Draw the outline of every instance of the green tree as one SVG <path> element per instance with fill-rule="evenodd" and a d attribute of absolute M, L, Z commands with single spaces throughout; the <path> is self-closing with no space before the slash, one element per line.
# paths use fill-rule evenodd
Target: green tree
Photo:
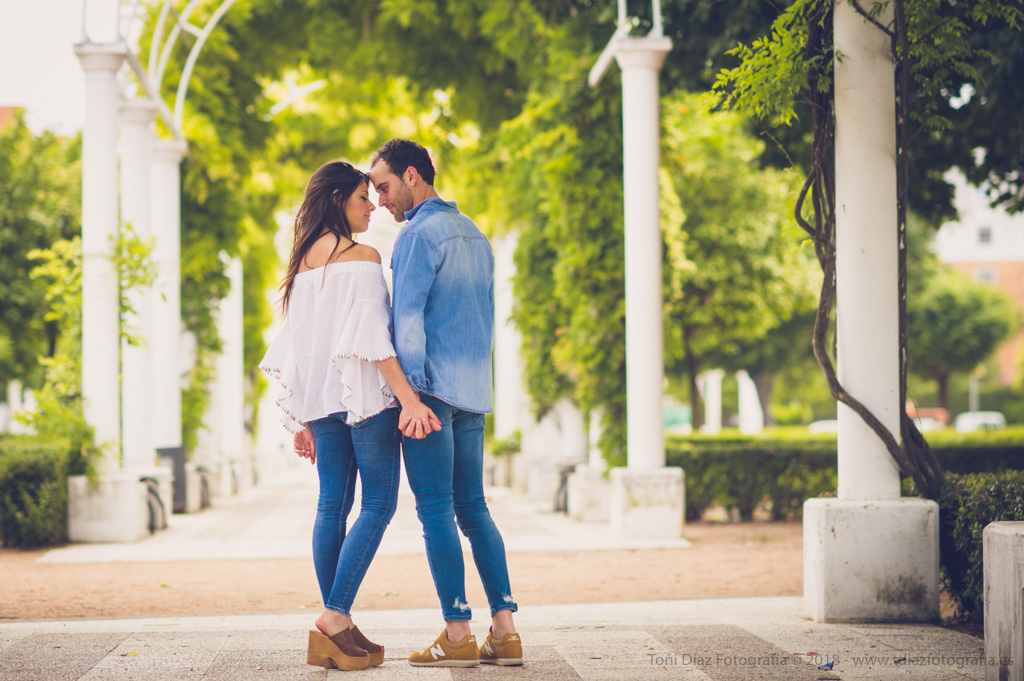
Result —
<path fill-rule="evenodd" d="M 669 282 L 665 303 L 669 361 L 681 360 L 689 381 L 695 428 L 704 422 L 696 385 L 705 358 L 736 356 L 742 344 L 758 343 L 800 309 L 807 309 L 812 304 L 814 279 L 810 254 L 800 248 L 799 234 L 790 214 L 799 179 L 795 172 L 759 167 L 758 160 L 765 144 L 745 132 L 743 117 L 733 113 L 710 113 L 701 107 L 697 95 L 675 93 L 663 99 L 663 167 L 669 180 L 669 201 L 681 205 L 681 220 L 664 224 Z"/>
<path fill-rule="evenodd" d="M 719 74 L 716 102 L 753 115 L 786 123 L 796 118 L 798 106 L 808 105 L 813 123 L 813 152 L 807 180 L 797 202 L 796 216 L 802 227 L 812 236 L 824 276 L 813 340 L 814 352 L 834 396 L 859 414 L 881 439 L 896 462 L 926 496 L 937 499 L 944 477 L 935 457 L 914 424 L 901 410 L 901 443 L 889 433 L 874 414 L 841 386 L 825 344 L 834 298 L 835 257 L 834 134 L 832 3 L 825 0 L 798 0 L 774 22 L 770 35 L 735 49 L 741 65 Z M 958 79 L 978 77 L 975 61 L 992 57 L 967 41 L 973 27 L 993 22 L 1019 30 L 1023 12 L 1012 4 L 986 0 L 950 5 L 937 0 L 913 3 L 897 0 L 892 3 L 893 19 L 884 25 L 880 20 L 883 3 L 862 4 L 853 0 L 849 3 L 891 41 L 895 76 L 895 93 L 898 274 L 900 382 L 899 403 L 905 402 L 907 367 L 907 218 L 911 201 L 911 144 L 921 131 L 934 136 L 952 128 L 942 106 L 951 94 L 947 88 Z"/>
<path fill-rule="evenodd" d="M 31 132 L 20 114 L 0 131 L 0 225 L 0 387 L 12 380 L 22 380 L 27 387 L 40 388 L 44 374 L 38 358 L 53 356 L 59 336 L 68 331 L 52 319 L 44 319 L 44 312 L 47 307 L 46 287 L 29 276 L 34 263 L 29 257 L 31 250 L 48 248 L 57 240 L 70 238 L 80 232 L 81 189 L 80 138 L 61 138 L 49 132 L 36 135 Z"/>
<path fill-rule="evenodd" d="M 946 267 L 930 279 L 917 299 L 908 308 L 910 370 L 922 376 L 935 380 L 937 385 L 939 406 L 948 410 L 950 406 L 948 388 L 950 376 L 956 372 L 967 372 L 974 369 L 991 355 L 1002 342 L 1009 338 L 1019 325 L 1019 312 L 1011 299 L 998 289 L 976 282 L 951 267 Z"/>

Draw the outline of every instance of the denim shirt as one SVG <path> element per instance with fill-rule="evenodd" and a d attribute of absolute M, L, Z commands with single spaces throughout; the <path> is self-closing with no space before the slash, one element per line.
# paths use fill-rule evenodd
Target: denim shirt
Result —
<path fill-rule="evenodd" d="M 405 213 L 408 221 L 397 237 L 391 259 L 393 274 L 393 325 L 396 349 L 400 363 L 413 390 L 435 397 L 457 408 L 476 413 L 490 413 L 493 404 L 491 354 L 494 332 L 494 258 L 488 240 L 471 220 L 459 212 L 455 203 L 431 197 Z"/>

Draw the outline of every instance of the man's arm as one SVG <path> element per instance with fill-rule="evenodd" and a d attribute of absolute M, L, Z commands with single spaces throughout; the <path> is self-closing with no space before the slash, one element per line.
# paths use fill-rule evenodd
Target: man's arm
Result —
<path fill-rule="evenodd" d="M 393 273 L 393 318 L 395 337 L 395 346 L 400 363 L 409 383 L 416 392 L 422 392 L 428 389 L 429 383 L 425 373 L 425 349 L 424 311 L 428 295 L 436 274 L 437 257 L 432 248 L 415 233 L 410 233 L 399 238 L 395 245 L 391 262 Z"/>

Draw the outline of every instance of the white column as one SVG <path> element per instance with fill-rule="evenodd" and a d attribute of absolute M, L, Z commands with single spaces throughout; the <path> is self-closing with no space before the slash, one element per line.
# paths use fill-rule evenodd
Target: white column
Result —
<path fill-rule="evenodd" d="M 145 534 L 148 521 L 145 487 L 135 475 L 121 472 L 119 292 L 118 272 L 113 258 L 119 223 L 117 138 L 119 102 L 119 87 L 116 74 L 126 55 L 124 44 L 99 44 L 86 43 L 74 46 L 86 75 L 86 100 L 82 155 L 83 194 L 82 203 L 82 329 L 82 381 L 86 422 L 94 427 L 95 441 L 103 455 L 96 464 L 102 478 L 95 483 L 84 476 L 70 476 L 68 484 L 68 530 L 70 541 L 136 541 Z"/>
<path fill-rule="evenodd" d="M 662 281 L 662 263 L 659 205 L 659 154 L 660 150 L 659 71 L 671 46 L 669 38 L 649 38 L 622 39 L 615 55 L 622 71 L 624 171 L 627 421 L 628 468 L 641 470 L 662 468 L 665 461 L 661 399 L 663 392 Z"/>
<path fill-rule="evenodd" d="M 991 662 L 985 666 L 985 681 L 1024 681 L 1024 617 L 1024 522 L 1003 521 L 990 523 L 983 532 L 984 634 L 985 656 Z"/>
<path fill-rule="evenodd" d="M 494 432 L 498 440 L 510 437 L 517 430 L 521 430 L 526 402 L 523 384 L 523 369 L 520 357 L 522 338 L 512 319 L 514 299 L 512 281 L 515 272 L 514 255 L 518 242 L 518 235 L 510 234 L 492 239 L 495 259 L 494 277 L 495 285 L 495 322 L 494 363 L 495 387 Z"/>
<path fill-rule="evenodd" d="M 233 493 L 232 473 L 242 480 L 246 461 L 244 423 L 244 370 L 243 311 L 243 273 L 241 259 L 236 257 L 228 261 L 227 272 L 231 286 L 230 292 L 221 302 L 218 312 L 218 326 L 223 349 L 216 362 L 217 406 L 216 447 L 219 469 L 215 478 L 215 491 L 223 496 Z"/>
<path fill-rule="evenodd" d="M 724 371 L 720 369 L 714 369 L 703 372 L 699 380 L 703 383 L 704 421 L 701 432 L 708 434 L 718 434 L 722 428 L 722 383 L 724 376 Z"/>
<path fill-rule="evenodd" d="M 182 447 L 181 380 L 180 346 L 181 342 L 180 262 L 180 163 L 187 149 L 186 143 L 165 139 L 155 142 L 151 170 L 151 225 L 156 239 L 153 256 L 159 271 L 154 287 L 153 342 L 151 348 L 153 359 L 153 399 L 155 414 L 159 415 L 154 424 L 155 445 L 159 450 Z"/>
<path fill-rule="evenodd" d="M 591 469 L 596 471 L 602 473 L 608 468 L 604 458 L 601 450 L 599 444 L 603 431 L 601 421 L 603 417 L 603 409 L 599 406 L 590 413 L 588 433 L 588 464 Z"/>
<path fill-rule="evenodd" d="M 6 387 L 7 411 L 6 417 L 7 425 L 7 432 L 14 434 L 25 434 L 33 432 L 31 428 L 28 427 L 18 419 L 18 415 L 27 410 L 27 406 L 25 402 L 23 385 L 20 380 L 11 380 Z M 0 431 L 4 430 L 4 418 L 0 417 Z"/>
<path fill-rule="evenodd" d="M 119 470 L 120 418 L 119 295 L 117 270 L 113 258 L 113 242 L 118 232 L 118 177 L 117 134 L 119 90 L 116 74 L 126 55 L 124 44 L 112 44 L 79 44 L 74 47 L 86 75 L 86 97 L 82 152 L 83 195 L 82 202 L 82 276 L 83 300 L 82 319 L 83 335 L 82 342 L 83 392 L 86 421 L 94 428 L 96 443 L 104 448 L 104 456 L 96 465 L 102 474 Z"/>
<path fill-rule="evenodd" d="M 151 286 L 143 290 L 129 291 L 128 295 L 135 314 L 126 320 L 129 332 L 138 341 L 136 345 L 122 343 L 122 392 L 123 465 L 127 470 L 151 469 L 157 463 L 153 434 L 152 357 L 151 353 L 153 293 Z M 136 99 L 123 103 L 121 110 L 121 199 L 122 221 L 130 225 L 138 237 L 145 240 L 153 236 L 150 224 L 150 172 L 151 152 L 154 139 L 152 127 L 157 114 L 157 106 L 146 99 Z"/>
<path fill-rule="evenodd" d="M 837 258 L 837 329 L 838 375 L 847 390 L 876 414 L 886 428 L 898 438 L 900 418 L 898 344 L 895 88 L 890 39 L 844 2 L 835 4 L 834 27 L 836 54 L 843 58 L 835 61 Z M 939 618 L 938 505 L 932 500 L 900 497 L 899 471 L 881 440 L 849 409 L 840 405 L 838 441 L 838 499 L 814 498 L 804 503 L 804 607 L 808 615 L 819 621 L 928 621 Z M 885 25 L 893 19 L 891 6 L 876 19 Z"/>
<path fill-rule="evenodd" d="M 764 425 L 764 416 L 756 384 L 746 371 L 741 371 L 736 374 L 738 386 L 739 428 L 742 434 L 757 434 L 762 432 Z"/>
<path fill-rule="evenodd" d="M 844 59 L 836 61 L 835 107 L 836 223 L 837 274 L 836 297 L 838 376 L 847 391 L 869 408 L 898 440 L 900 419 L 898 341 L 896 148 L 895 143 L 895 91 L 890 39 L 858 15 L 846 2 L 835 5 L 835 44 Z M 899 471 L 883 443 L 856 413 L 841 404 L 838 409 L 838 498 L 843 499 L 887 499 L 900 497 Z"/>

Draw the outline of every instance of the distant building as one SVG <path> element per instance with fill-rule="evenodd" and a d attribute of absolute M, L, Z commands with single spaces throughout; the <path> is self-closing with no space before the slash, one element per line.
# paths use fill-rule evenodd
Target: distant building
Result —
<path fill-rule="evenodd" d="M 935 250 L 940 261 L 951 264 L 977 281 L 999 287 L 1013 299 L 1019 309 L 1024 311 L 1024 214 L 1012 215 L 989 207 L 984 190 L 968 185 L 959 171 L 951 171 L 945 178 L 956 186 L 954 203 L 959 213 L 959 221 L 944 224 L 938 231 L 935 240 Z M 998 350 L 1001 383 L 1010 385 L 1016 376 L 1021 350 L 1024 345 L 1024 330 Z"/>
<path fill-rule="evenodd" d="M 23 114 L 25 110 L 23 107 L 0 107 L 0 129 L 5 127 L 16 119 L 19 114 Z"/>

